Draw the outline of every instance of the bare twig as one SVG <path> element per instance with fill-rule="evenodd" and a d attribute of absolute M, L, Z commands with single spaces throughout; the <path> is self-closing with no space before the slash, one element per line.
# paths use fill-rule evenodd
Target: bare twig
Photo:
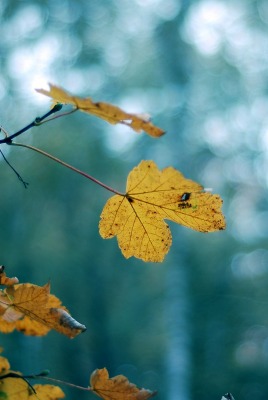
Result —
<path fill-rule="evenodd" d="M 10 163 L 7 159 L 4 154 L 1 150 L 0 148 L 0 152 L 4 160 L 8 165 L 14 172 L 17 176 L 18 178 L 22 183 L 26 189 L 29 184 L 29 183 L 26 182 Z"/>
<path fill-rule="evenodd" d="M 50 154 L 40 149 L 33 146 L 20 143 L 11 142 L 10 144 L 16 146 L 24 147 L 30 149 L 39 153 L 66 167 L 79 174 L 83 176 L 97 184 L 114 193 L 122 196 L 126 196 L 125 195 L 103 183 L 90 175 L 81 170 L 80 170 L 73 166 Z"/>
<path fill-rule="evenodd" d="M 5 143 L 10 144 L 14 138 L 20 135 L 28 130 L 33 127 L 36 126 L 40 125 L 44 120 L 54 113 L 60 111 L 63 105 L 58 103 L 48 112 L 41 117 L 37 117 L 34 121 L 25 127 L 13 134 L 9 136 L 8 136 L 6 131 L 2 128 L 1 129 L 5 134 L 5 138 L 0 140 L 0 144 Z"/>

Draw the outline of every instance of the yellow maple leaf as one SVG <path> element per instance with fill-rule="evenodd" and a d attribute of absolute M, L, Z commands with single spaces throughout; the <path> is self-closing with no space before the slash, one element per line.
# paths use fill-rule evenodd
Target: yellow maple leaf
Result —
<path fill-rule="evenodd" d="M 73 96 L 63 89 L 52 84 L 49 84 L 49 90 L 41 89 L 36 89 L 36 91 L 47 96 L 52 98 L 56 103 L 69 104 L 82 111 L 96 116 L 112 124 L 120 123 L 131 127 L 134 131 L 139 132 L 144 131 L 153 137 L 157 137 L 161 136 L 166 132 L 158 127 L 152 124 L 148 115 L 146 114 L 137 114 L 127 113 L 117 106 L 104 102 L 94 102 L 89 98 L 82 98 L 77 96 Z"/>
<path fill-rule="evenodd" d="M 143 161 L 129 173 L 127 182 L 126 193 L 121 195 L 117 194 L 108 200 L 102 212 L 99 227 L 100 235 L 104 238 L 110 238 L 117 235 L 118 244 L 123 254 L 126 258 L 134 256 L 148 262 L 159 262 L 163 260 L 171 245 L 172 239 L 170 230 L 164 219 L 170 220 L 200 232 L 210 232 L 225 229 L 225 220 L 221 211 L 222 201 L 219 195 L 204 192 L 201 185 L 184 177 L 181 173 L 172 167 L 168 167 L 161 172 L 153 161 Z"/>
<path fill-rule="evenodd" d="M 139 388 L 128 380 L 124 375 L 118 375 L 112 378 L 109 378 L 109 374 L 106 368 L 96 370 L 91 374 L 90 381 L 91 389 L 100 397 L 105 400 L 145 400 L 155 395 L 156 393 L 149 390 Z"/>
<path fill-rule="evenodd" d="M 50 294 L 50 285 L 47 284 L 42 287 L 26 283 L 27 284 L 20 284 L 9 287 L 0 292 L 0 331 L 6 333 L 16 329 L 23 332 L 28 335 L 36 335 L 40 336 L 46 334 L 50 329 L 54 329 L 59 332 L 71 338 L 86 330 L 85 326 L 81 324 L 71 317 L 65 307 L 61 306 L 60 300 L 56 297 Z"/>
<path fill-rule="evenodd" d="M 48 326 L 33 319 L 29 317 L 25 316 L 24 317 L 24 318 L 17 320 L 13 328 L 19 331 L 28 336 L 43 336 L 47 334 L 51 329 L 51 326 Z M 3 328 L 3 324 L 1 319 L 0 322 L 0 330 L 4 333 L 9 333 L 4 331 L 4 329 L 7 329 L 5 325 Z"/>

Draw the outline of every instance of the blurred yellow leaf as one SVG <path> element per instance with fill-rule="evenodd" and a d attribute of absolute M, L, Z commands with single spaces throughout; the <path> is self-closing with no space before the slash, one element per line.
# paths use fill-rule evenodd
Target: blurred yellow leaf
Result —
<path fill-rule="evenodd" d="M 36 393 L 31 393 L 29 397 L 29 400 L 56 400 L 64 398 L 65 396 L 61 388 L 57 386 L 51 385 L 45 384 L 47 385 L 35 384 L 33 387 Z"/>
<path fill-rule="evenodd" d="M 148 115 L 146 114 L 137 114 L 127 113 L 117 106 L 104 102 L 94 102 L 89 98 L 82 98 L 77 96 L 73 96 L 63 89 L 52 84 L 49 84 L 49 90 L 41 89 L 36 89 L 36 91 L 53 99 L 55 103 L 69 104 L 80 110 L 98 117 L 112 124 L 120 123 L 131 127 L 134 131 L 139 132 L 144 131 L 153 137 L 157 137 L 162 136 L 165 132 L 158 127 L 152 124 Z"/>
<path fill-rule="evenodd" d="M 0 399 L 15 400 L 57 400 L 65 397 L 64 393 L 60 387 L 51 385 L 45 385 L 37 384 L 33 386 L 33 390 L 31 387 L 23 378 L 19 378 L 19 374 L 20 373 L 16 373 L 18 377 L 6 377 L 2 378 L 0 375 Z"/>
<path fill-rule="evenodd" d="M 25 284 L 20 284 L 9 287 L 4 290 L 0 291 L 0 331 L 6 333 L 16 329 L 23 332 L 28 335 L 45 335 L 50 329 L 54 329 L 59 332 L 71 338 L 86 330 L 86 327 L 75 320 L 71 317 L 65 307 L 61 306 L 60 300 L 54 296 L 50 294 L 50 285 L 47 284 L 42 287 L 27 283 Z"/>
<path fill-rule="evenodd" d="M 10 370 L 10 365 L 7 359 L 1 356 L 0 357 L 0 399 L 15 400 L 57 400 L 65 397 L 64 393 L 58 386 L 37 384 L 33 386 L 31 386 L 21 373 L 14 371 Z"/>
<path fill-rule="evenodd" d="M 99 227 L 100 235 L 104 238 L 110 238 L 117 235 L 118 244 L 123 254 L 126 258 L 134 256 L 148 262 L 159 262 L 163 260 L 171 245 L 172 239 L 170 230 L 164 219 L 170 220 L 200 232 L 210 232 L 225 229 L 225 220 L 221 211 L 222 201 L 220 196 L 203 191 L 203 187 L 199 184 L 186 178 L 178 171 L 172 167 L 168 167 L 161 172 L 153 161 L 143 161 L 129 173 L 125 195 L 114 195 L 107 202 L 102 212 Z"/>
<path fill-rule="evenodd" d="M 16 378 L 10 377 L 3 379 L 2 379 L 0 375 L 0 399 L 15 400 L 28 400 L 30 395 L 32 391 L 27 382 L 20 378 Z"/>
<path fill-rule="evenodd" d="M 90 381 L 91 389 L 100 397 L 105 400 L 145 400 L 155 395 L 156 393 L 149 390 L 137 388 L 134 384 L 129 382 L 129 381 L 125 376 L 121 375 L 116 376 L 112 378 L 109 378 L 109 374 L 106 368 L 96 370 L 91 374 Z"/>
<path fill-rule="evenodd" d="M 0 267 L 0 285 L 11 286 L 15 284 L 19 283 L 18 278 L 14 277 L 13 278 L 9 278 L 7 277 L 5 272 L 4 271 L 5 268 L 2 264 Z"/>
<path fill-rule="evenodd" d="M 1 356 L 0 357 L 0 372 L 1 374 L 10 369 L 10 365 L 8 360 L 5 357 Z"/>

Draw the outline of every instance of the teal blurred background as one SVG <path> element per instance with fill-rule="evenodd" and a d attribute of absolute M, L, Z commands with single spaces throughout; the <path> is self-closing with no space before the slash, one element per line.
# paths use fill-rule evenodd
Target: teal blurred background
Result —
<path fill-rule="evenodd" d="M 268 397 L 268 244 L 268 174 L 268 2 L 264 0 L 131 0 L 1 0 L 0 5 L 0 117 L 0 123 L 11 135 L 50 109 L 49 99 L 33 91 L 52 82 L 78 95 L 116 104 L 128 111 L 151 113 L 154 122 L 169 132 L 159 140 L 135 133 L 124 126 L 113 126 L 83 113 L 77 113 L 34 128 L 16 140 L 39 147 L 123 192 L 128 172 L 143 159 L 152 159 L 162 168 L 171 165 L 223 197 L 228 230 L 219 233 L 201 234 L 170 223 L 174 242 L 163 264 L 146 264 L 139 260 L 123 258 L 115 240 L 102 240 L 98 232 L 99 215 L 110 193 L 82 177 L 27 149 L 2 145 L 1 149 L 29 185 L 27 191 L 4 161 L 0 160 L 0 263 L 5 265 L 9 276 L 17 276 L 21 281 L 42 285 L 51 280 L 52 293 L 58 296 L 77 320 L 87 326 L 87 331 L 73 340 L 53 332 L 42 338 L 26 337 L 16 332 L 1 336 L 1 344 L 14 369 L 29 374 L 49 368 L 53 377 L 87 387 L 90 373 L 96 368 L 107 367 L 111 375 L 122 373 L 139 386 L 158 391 L 158 399 L 172 400 L 219 399 L 225 392 L 231 392 L 237 400 L 262 400 Z M 64 387 L 69 398 L 95 398 L 91 394 Z"/>

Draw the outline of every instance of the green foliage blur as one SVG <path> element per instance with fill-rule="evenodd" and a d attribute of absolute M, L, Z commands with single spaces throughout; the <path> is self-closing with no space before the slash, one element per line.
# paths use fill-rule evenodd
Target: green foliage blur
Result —
<path fill-rule="evenodd" d="M 29 186 L 26 190 L 4 161 L 0 159 L 0 264 L 6 265 L 8 276 L 17 276 L 20 281 L 43 285 L 50 279 L 53 294 L 58 296 L 77 320 L 87 326 L 87 332 L 72 340 L 53 332 L 42 338 L 26 337 L 16 332 L 1 336 L 1 344 L 14 369 L 29 374 L 49 368 L 53 377 L 84 386 L 88 385 L 90 373 L 97 368 L 107 367 L 111 375 L 122 373 L 139 386 L 158 391 L 158 398 L 167 400 L 218 399 L 226 392 L 231 392 L 236 400 L 263 400 L 268 396 L 268 290 L 268 210 L 267 170 L 268 164 L 268 34 L 268 4 L 266 0 L 187 0 L 97 0 L 1 0 L 0 5 L 0 124 L 11 134 L 49 110 L 50 101 L 33 90 L 52 82 L 76 94 L 119 105 L 129 112 L 149 112 L 153 121 L 168 132 L 163 138 L 153 139 L 144 134 L 138 135 L 126 127 L 110 125 L 96 118 L 80 113 L 53 120 L 18 137 L 17 141 L 40 147 L 118 190 L 124 191 L 126 178 L 130 170 L 143 159 L 153 159 L 161 168 L 171 165 L 222 196 L 227 220 L 227 231 L 209 234 L 201 234 L 170 223 L 174 243 L 163 264 L 146 264 L 139 260 L 123 258 L 115 240 L 102 240 L 98 233 L 99 215 L 110 193 L 82 177 L 27 149 L 2 145 L 1 149 Z M 94 398 L 91 394 L 64 388 L 69 397 Z"/>

